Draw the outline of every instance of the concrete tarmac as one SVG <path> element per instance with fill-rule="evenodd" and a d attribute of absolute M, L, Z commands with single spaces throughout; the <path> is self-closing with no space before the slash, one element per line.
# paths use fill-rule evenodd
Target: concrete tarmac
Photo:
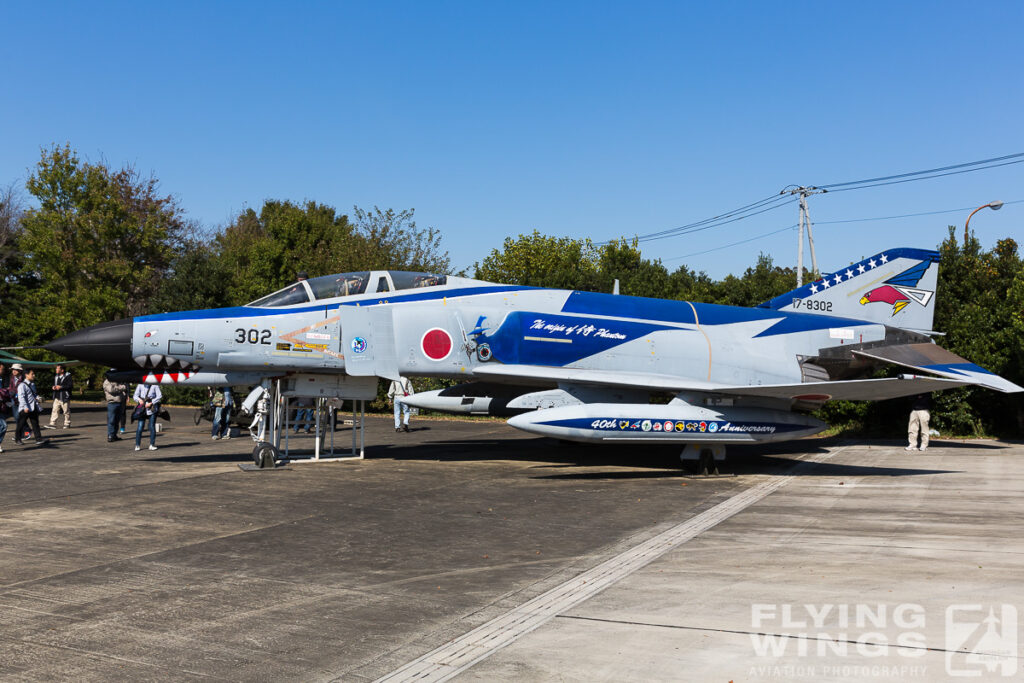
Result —
<path fill-rule="evenodd" d="M 71 429 L 50 431 L 51 446 L 19 448 L 5 438 L 0 487 L 0 678 L 7 680 L 375 680 L 475 631 L 609 563 L 627 567 L 605 589 L 582 597 L 471 666 L 447 671 L 461 680 L 936 680 L 978 670 L 984 679 L 1021 672 L 1015 652 L 995 657 L 1020 639 L 1007 633 L 1024 592 L 1019 576 L 1024 546 L 1017 531 L 1024 512 L 1024 446 L 1011 444 L 938 442 L 929 453 L 905 453 L 901 444 L 850 445 L 823 439 L 731 450 L 735 475 L 704 479 L 680 473 L 673 449 L 628 450 L 565 445 L 517 433 L 500 422 L 414 421 L 411 434 L 395 434 L 389 419 L 368 417 L 366 461 L 293 465 L 272 472 L 241 472 L 253 446 L 248 438 L 211 442 L 208 422 L 196 428 L 188 410 L 174 410 L 156 451 L 134 451 L 130 440 L 106 444 L 103 412 L 79 405 Z M 642 546 L 703 519 L 687 540 L 657 552 L 636 569 L 623 564 Z M 348 429 L 337 432 L 339 446 L 351 442 Z"/>

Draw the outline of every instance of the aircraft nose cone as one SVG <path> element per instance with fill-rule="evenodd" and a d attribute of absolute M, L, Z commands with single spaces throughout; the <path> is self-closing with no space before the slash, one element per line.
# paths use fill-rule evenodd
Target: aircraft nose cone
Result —
<path fill-rule="evenodd" d="M 134 365 L 131 355 L 133 320 L 129 318 L 99 324 L 79 330 L 51 342 L 44 347 L 47 349 L 73 359 L 119 368 L 130 367 Z"/>

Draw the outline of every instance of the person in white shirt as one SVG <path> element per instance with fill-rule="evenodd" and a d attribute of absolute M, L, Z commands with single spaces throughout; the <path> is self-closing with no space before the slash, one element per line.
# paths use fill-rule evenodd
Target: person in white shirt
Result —
<path fill-rule="evenodd" d="M 73 387 L 73 378 L 63 365 L 56 365 L 53 386 L 53 402 L 50 420 L 46 428 L 55 429 L 57 420 L 62 411 L 64 416 L 63 428 L 67 429 L 71 426 L 70 409 L 70 400 Z"/>
<path fill-rule="evenodd" d="M 407 396 L 412 395 L 414 391 L 410 380 L 402 375 L 399 380 L 393 380 L 388 392 L 388 398 L 393 404 L 395 428 L 396 432 L 402 431 L 409 432 L 410 407 L 402 400 Z M 403 414 L 404 422 L 400 422 L 400 412 Z"/>
<path fill-rule="evenodd" d="M 158 384 L 138 384 L 134 393 L 133 398 L 137 404 L 135 417 L 137 421 L 135 444 L 135 450 L 139 451 L 141 447 L 141 440 L 144 424 L 148 422 L 149 436 L 150 441 L 149 450 L 154 451 L 158 449 L 155 444 L 156 436 L 156 420 L 162 398 L 162 393 Z"/>

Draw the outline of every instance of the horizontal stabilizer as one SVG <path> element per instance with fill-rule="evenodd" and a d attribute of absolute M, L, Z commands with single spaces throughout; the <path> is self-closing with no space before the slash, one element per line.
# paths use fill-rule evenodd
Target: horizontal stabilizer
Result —
<path fill-rule="evenodd" d="M 778 385 L 761 385 L 726 387 L 719 388 L 717 392 L 741 396 L 752 396 L 798 400 L 810 402 L 822 402 L 828 400 L 882 400 L 914 395 L 963 386 L 970 383 L 966 380 L 942 379 L 915 375 L 890 378 L 833 381 Z"/>
<path fill-rule="evenodd" d="M 934 344 L 926 343 L 919 343 L 884 347 L 865 351 L 861 350 L 853 351 L 854 355 L 899 365 L 928 372 L 966 384 L 977 385 L 1007 393 L 1024 392 L 1024 387 L 1019 386 Z"/>

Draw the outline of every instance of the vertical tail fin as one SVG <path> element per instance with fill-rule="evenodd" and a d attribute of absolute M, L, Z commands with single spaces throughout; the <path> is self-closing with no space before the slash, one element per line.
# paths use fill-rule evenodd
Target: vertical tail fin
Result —
<path fill-rule="evenodd" d="M 799 288 L 761 304 L 762 308 L 855 318 L 912 330 L 931 331 L 933 322 L 935 294 L 939 264 L 939 252 L 909 248 L 891 249 L 822 277 Z"/>

